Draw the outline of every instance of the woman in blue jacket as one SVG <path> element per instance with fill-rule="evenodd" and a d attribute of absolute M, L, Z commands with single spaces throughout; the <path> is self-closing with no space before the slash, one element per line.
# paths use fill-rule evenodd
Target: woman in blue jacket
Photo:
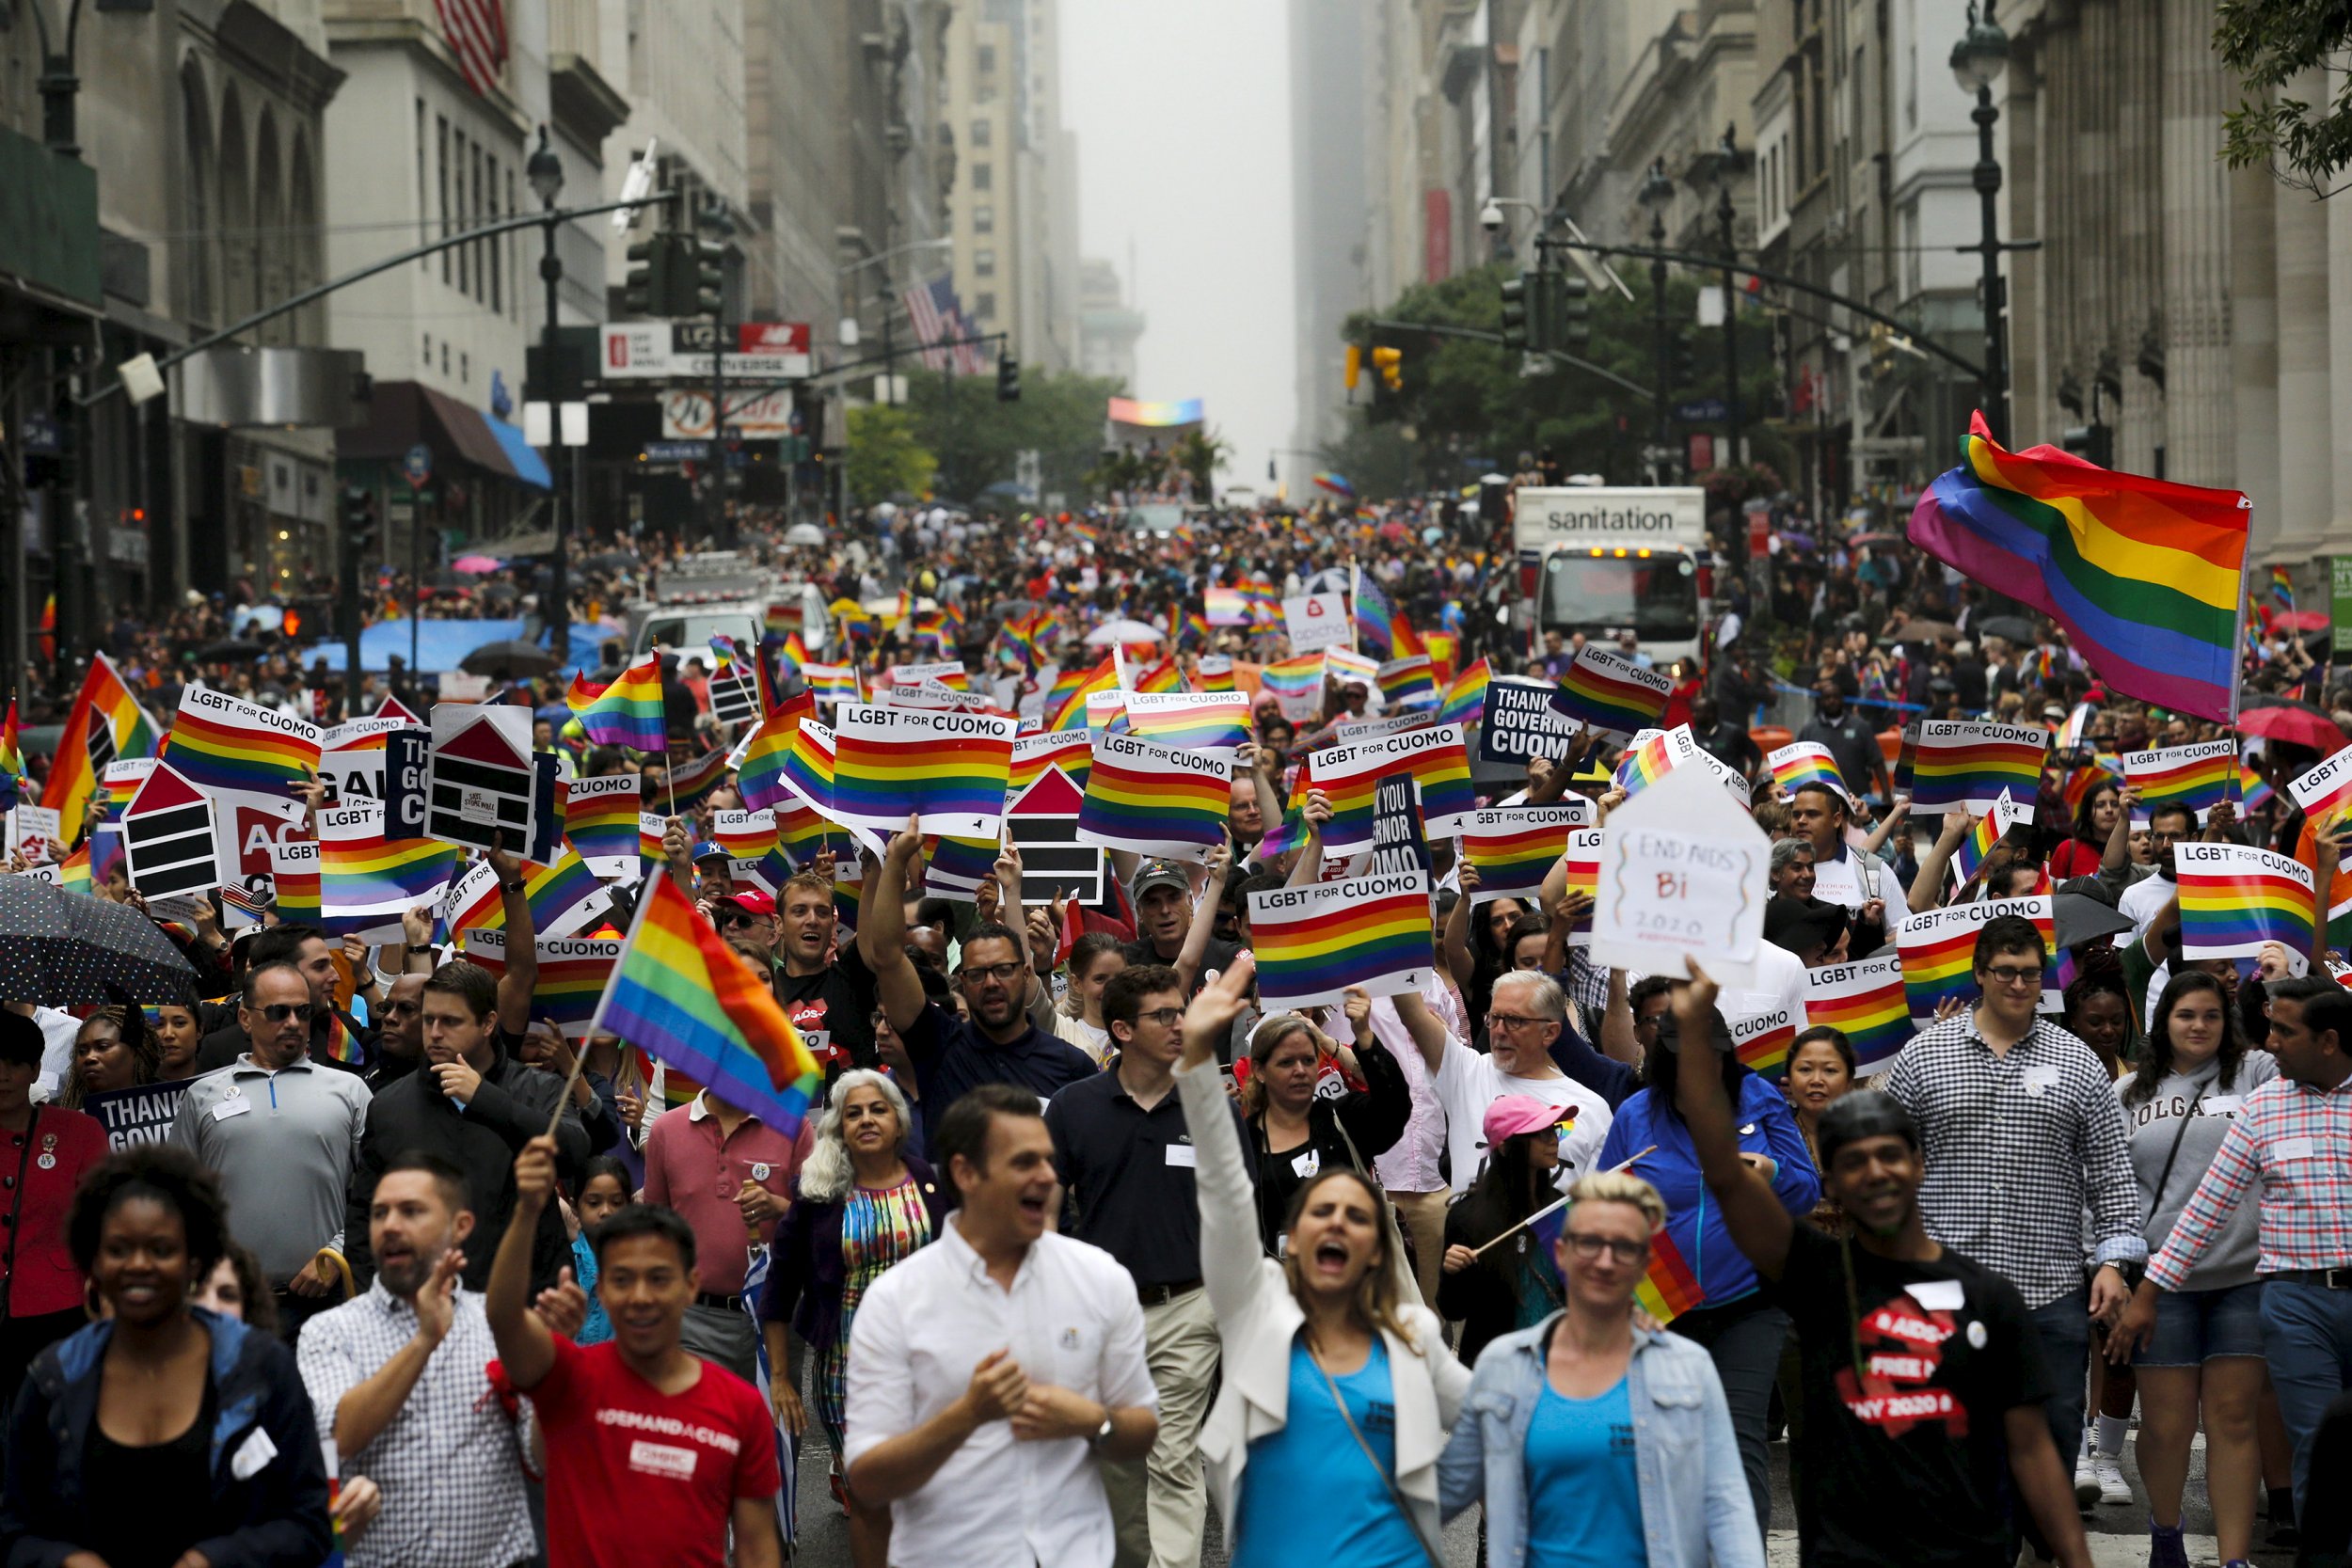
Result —
<path fill-rule="evenodd" d="M 213 1176 L 177 1148 L 147 1144 L 110 1158 L 84 1179 L 68 1221 L 69 1248 L 114 1314 L 50 1347 L 35 1361 L 9 1420 L 0 1531 L 8 1568 L 53 1568 L 89 1553 L 113 1568 L 316 1568 L 331 1547 L 326 1475 L 313 1411 L 292 1354 L 274 1338 L 189 1303 L 229 1245 L 225 1207 Z"/>
<path fill-rule="evenodd" d="M 1730 1410 L 1759 1531 L 1768 1529 L 1771 1501 L 1767 1423 L 1771 1395 L 1788 1325 L 1788 1316 L 1764 1291 L 1753 1266 L 1733 1242 L 1701 1176 L 1692 1139 L 1674 1101 L 1680 1057 L 1677 1028 L 1670 1012 L 1645 1055 L 1644 1087 L 1619 1105 L 1597 1162 L 1603 1170 L 1634 1159 L 1633 1170 L 1659 1190 L 1669 1214 L 1661 1242 L 1687 1271 L 1695 1299 L 1672 1320 L 1673 1332 L 1708 1350 Z M 1797 1122 L 1780 1088 L 1739 1061 L 1718 1015 L 1717 1040 L 1690 1042 L 1694 1064 L 1721 1071 L 1727 1097 L 1736 1108 L 1741 1157 L 1767 1175 L 1775 1194 L 1793 1216 L 1808 1215 L 1820 1198 L 1820 1181 Z"/>

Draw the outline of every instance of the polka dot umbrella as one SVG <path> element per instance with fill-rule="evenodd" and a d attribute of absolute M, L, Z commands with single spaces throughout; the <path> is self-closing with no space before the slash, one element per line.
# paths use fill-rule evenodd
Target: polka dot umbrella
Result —
<path fill-rule="evenodd" d="M 143 1002 L 176 997 L 198 979 L 195 970 L 157 927 L 135 909 L 50 885 L 31 877 L 0 875 L 0 1001 L 26 1002 L 59 1007 L 105 1003 L 108 980 Z"/>

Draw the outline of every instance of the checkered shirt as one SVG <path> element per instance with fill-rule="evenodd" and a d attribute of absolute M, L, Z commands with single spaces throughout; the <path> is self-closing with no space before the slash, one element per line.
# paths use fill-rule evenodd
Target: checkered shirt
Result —
<path fill-rule="evenodd" d="M 538 1550 L 528 1510 L 523 1467 L 523 1423 L 510 1420 L 488 1386 L 485 1368 L 499 1356 L 480 1295 L 459 1289 L 451 1326 L 396 1415 L 365 1449 L 340 1456 L 342 1475 L 372 1478 L 384 1496 L 380 1513 L 347 1549 L 349 1568 L 497 1568 L 532 1558 Z M 297 1358 L 323 1440 L 332 1437 L 338 1405 L 348 1392 L 382 1369 L 417 1333 L 414 1307 L 389 1293 L 379 1275 L 365 1293 L 306 1323 L 298 1338 Z"/>
<path fill-rule="evenodd" d="M 2149 1277 L 2162 1289 L 2176 1290 L 2256 1179 L 2260 1179 L 2258 1274 L 2352 1267 L 2352 1078 L 2324 1091 L 2282 1077 L 2254 1090 L 2225 1133 L 2218 1150 L 2149 1270 Z"/>
<path fill-rule="evenodd" d="M 2083 1041 L 2047 1019 L 2038 1019 L 2025 1038 L 1997 1057 L 1980 1037 L 1971 1009 L 1922 1030 L 1900 1053 L 1880 1085 L 1907 1108 L 1919 1128 L 1926 1170 L 1918 1200 L 1929 1235 L 2013 1283 L 2031 1308 L 2047 1305 L 2082 1287 L 2084 1211 L 2090 1211 L 2093 1260 L 2104 1263 L 2137 1260 L 2147 1255 L 2122 1111 L 2100 1060 Z"/>

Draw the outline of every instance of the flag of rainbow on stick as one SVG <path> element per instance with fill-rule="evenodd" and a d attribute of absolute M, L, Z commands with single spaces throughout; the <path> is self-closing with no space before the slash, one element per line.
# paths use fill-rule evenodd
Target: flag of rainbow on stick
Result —
<path fill-rule="evenodd" d="M 1820 742 L 1795 742 L 1769 752 L 1764 759 L 1779 795 L 1788 798 L 1800 784 L 1814 782 L 1825 783 L 1834 786 L 1841 797 L 1851 798 L 1831 752 Z"/>
<path fill-rule="evenodd" d="M 1885 955 L 1806 972 L 1806 1013 L 1808 1027 L 1826 1025 L 1843 1031 L 1854 1051 L 1857 1073 L 1876 1072 L 1890 1065 L 1914 1034 L 1899 956 Z"/>
<path fill-rule="evenodd" d="M 1985 860 L 2012 826 L 2031 820 L 2013 804 L 2009 792 L 2005 791 L 1993 809 L 1978 818 L 1969 832 L 1958 844 L 1952 863 L 1953 875 L 1958 885 L 1963 887 L 1979 873 Z"/>
<path fill-rule="evenodd" d="M 691 812 L 726 782 L 729 751 L 722 746 L 670 768 L 661 806 L 672 814 Z"/>
<path fill-rule="evenodd" d="M 1996 916 L 2013 914 L 2031 920 L 2041 935 L 2046 955 L 2042 1010 L 2058 1011 L 2062 1003 L 2055 969 L 2054 896 L 2046 893 L 2026 897 L 1977 900 L 1914 912 L 1902 922 L 1896 940 L 1911 1018 L 1921 1024 L 1932 1019 L 1938 1005 L 1948 999 L 1972 1004 L 1979 994 L 1973 969 L 1974 945 L 1980 927 Z"/>
<path fill-rule="evenodd" d="M 1432 967 L 1432 924 L 1427 878 L 1418 870 L 1251 893 L 1249 899 L 1260 996 L 1268 1009 L 1341 1003 L 1347 989 L 1359 986 L 1376 997 L 1416 988 Z"/>
<path fill-rule="evenodd" d="M 1961 444 L 1961 463 L 1923 491 L 1909 524 L 1909 540 L 1971 578 L 2049 616 L 2065 628 L 2069 644 L 2114 690 L 2197 717 L 2229 722 L 2235 717 L 2250 502 L 2243 493 L 2202 488 L 2106 470 L 2049 446 L 2012 454 L 1997 445 L 1979 413 Z"/>
<path fill-rule="evenodd" d="M 2183 955 L 2186 960 L 2255 957 L 2265 942 L 2279 942 L 2297 954 L 2310 954 L 2313 926 L 2314 880 L 2311 867 L 2285 854 L 2232 844 L 2193 842 L 2175 845 Z"/>
<path fill-rule="evenodd" d="M 1673 689 L 1670 678 L 1589 643 L 1579 651 L 1551 697 L 1550 707 L 1598 731 L 1631 736 L 1657 725 Z"/>
<path fill-rule="evenodd" d="M 1689 759 L 1697 750 L 1687 724 L 1666 731 L 1645 731 L 1636 735 L 1620 758 L 1613 775 L 1613 784 L 1630 798 Z"/>
<path fill-rule="evenodd" d="M 2037 799 L 2049 733 L 2037 727 L 1963 721 L 1925 721 L 1920 725 L 1912 775 L 1914 816 L 1941 815 L 1955 808 L 1979 814 L 1990 810 L 2005 790 L 2022 801 Z"/>
<path fill-rule="evenodd" d="M 746 806 L 754 810 L 773 809 L 786 798 L 786 761 L 803 722 L 800 712 L 771 714 L 762 721 L 742 744 L 738 763 L 738 788 Z"/>
<path fill-rule="evenodd" d="M 1651 1240 L 1651 1261 L 1635 1292 L 1635 1301 L 1661 1325 L 1669 1324 L 1678 1316 L 1700 1306 L 1706 1298 L 1698 1281 L 1668 1232 L 1661 1229 Z"/>
<path fill-rule="evenodd" d="M 1477 874 L 1478 885 L 1470 895 L 1475 904 L 1502 897 L 1525 898 L 1539 891 L 1549 871 L 1565 855 L 1570 832 L 1591 821 L 1591 802 L 1580 800 L 1556 803 L 1478 809 L 1461 833 L 1462 856 Z"/>
<path fill-rule="evenodd" d="M 1106 656 L 1089 671 L 1062 671 L 1056 678 L 1044 700 L 1045 728 L 1050 731 L 1075 731 L 1087 728 L 1088 698 L 1096 693 L 1119 691 L 1120 686 L 1116 654 Z"/>
<path fill-rule="evenodd" d="M 2232 799 L 2238 773 L 2237 740 L 2226 736 L 2220 739 L 2170 748 L 2127 752 L 2122 758 L 2126 782 L 2137 788 L 2139 798 L 2132 812 L 2134 827 L 2145 827 L 2155 805 L 2169 803 L 2188 806 L 2202 823 L 2214 806 Z"/>
<path fill-rule="evenodd" d="M 1353 621 L 1358 650 L 1376 659 L 1385 660 L 1398 656 L 1393 631 L 1395 612 L 1385 592 L 1376 580 L 1357 568 L 1353 575 Z"/>
<path fill-rule="evenodd" d="M 1322 710 L 1326 658 L 1320 651 L 1264 664 L 1260 671 L 1260 691 L 1272 694 L 1284 717 L 1295 724 L 1312 718 Z"/>
<path fill-rule="evenodd" d="M 59 812 L 59 824 L 69 842 L 79 833 L 90 797 L 100 786 L 100 776 L 106 764 L 119 758 L 155 756 L 158 730 L 106 655 L 97 652 L 68 716 L 41 794 L 40 806 Z"/>
<path fill-rule="evenodd" d="M 1765 1080 L 1777 1084 L 1785 1078 L 1788 1055 L 1796 1032 L 1794 1014 L 1785 1006 L 1760 1013 L 1733 1017 L 1726 1021 L 1736 1054 L 1742 1065 Z"/>
<path fill-rule="evenodd" d="M 1193 673 L 1193 683 L 1196 690 L 1204 693 L 1231 693 L 1238 690 L 1233 658 L 1225 655 L 1203 655 L 1197 660 Z"/>
<path fill-rule="evenodd" d="M 247 793 L 290 800 L 294 786 L 304 783 L 318 768 L 322 752 L 322 731 L 307 722 L 198 684 L 184 689 L 168 746 L 172 767 L 197 787 L 209 793 Z"/>
<path fill-rule="evenodd" d="M 1395 710 L 1436 707 L 1440 700 L 1432 662 L 1424 654 L 1405 657 L 1383 663 L 1375 673 L 1385 709 Z"/>
<path fill-rule="evenodd" d="M 851 665 L 837 665 L 804 663 L 800 670 L 808 690 L 820 704 L 833 705 L 861 701 L 862 695 L 855 667 Z"/>
<path fill-rule="evenodd" d="M 752 1112 L 787 1137 L 795 1137 L 821 1084 L 819 1065 L 775 999 L 768 975 L 755 974 L 726 944 L 669 877 L 656 873 L 645 881 L 622 950 L 592 1019 L 590 1033 L 613 1033 L 708 1087 L 720 1100 Z"/>
<path fill-rule="evenodd" d="M 622 746 L 644 752 L 663 753 L 667 745 L 664 709 L 658 653 L 650 653 L 626 669 L 616 680 L 603 688 L 595 688 L 577 673 L 565 699 L 592 744 Z"/>
<path fill-rule="evenodd" d="M 930 831 L 957 837 L 993 838 L 999 834 L 1017 721 L 1010 718 L 971 713 L 940 712 L 873 705 L 853 705 L 842 707 L 834 734 L 835 754 L 832 816 L 845 826 L 866 828 L 884 834 L 901 831 L 909 815 L 921 816 Z"/>
<path fill-rule="evenodd" d="M 11 697 L 4 717 L 0 719 L 0 812 L 13 810 L 26 792 L 25 767 L 21 749 L 17 702 Z"/>
<path fill-rule="evenodd" d="M 1096 741 L 1076 827 L 1077 841 L 1148 855 L 1202 862 L 1226 837 L 1232 763 L 1232 750 L 1178 748 L 1126 735 L 1106 734 Z"/>
<path fill-rule="evenodd" d="M 1482 722 L 1491 676 L 1488 660 L 1482 658 L 1455 677 L 1446 689 L 1438 708 L 1438 719 L 1440 723 L 1470 724 Z"/>

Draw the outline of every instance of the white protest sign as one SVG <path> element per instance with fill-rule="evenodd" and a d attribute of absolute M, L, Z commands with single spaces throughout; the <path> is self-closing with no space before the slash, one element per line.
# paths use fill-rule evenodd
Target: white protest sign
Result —
<path fill-rule="evenodd" d="M 215 816 L 212 800 L 171 768 L 160 765 L 153 768 L 123 814 L 122 837 L 132 888 L 150 902 L 190 894 L 209 894 L 221 879 L 215 839 Z"/>
<path fill-rule="evenodd" d="M 1343 800 L 1369 793 L 1372 781 L 1393 772 L 1411 772 L 1419 783 L 1424 829 L 1432 837 L 1456 835 L 1477 805 L 1469 782 L 1463 725 L 1446 724 L 1411 729 L 1392 735 L 1331 746 L 1313 753 L 1310 772 L 1313 786 L 1328 793 L 1341 813 L 1325 831 L 1326 853 L 1353 849 L 1371 842 L 1371 813 L 1347 810 Z M 1451 781 L 1433 790 L 1433 781 L 1441 773 Z"/>
<path fill-rule="evenodd" d="M 1260 998 L 1268 1010 L 1341 1003 L 1347 988 L 1359 987 L 1376 997 L 1418 989 L 1432 966 L 1432 934 L 1428 879 L 1418 870 L 1252 893 L 1248 902 Z"/>
<path fill-rule="evenodd" d="M 2277 942 L 2298 953 L 2309 944 L 2314 880 L 2312 869 L 2292 857 L 2268 850 L 2224 843 L 2185 842 L 2172 847 L 2178 879 L 2182 951 L 2185 960 L 2257 957 L 2266 942 Z"/>
<path fill-rule="evenodd" d="M 1680 975 L 1686 955 L 1696 958 L 1713 978 L 1729 987 L 1755 987 L 1768 882 L 1770 842 L 1705 770 L 1677 768 L 1616 808 L 1603 825 L 1590 958 L 1594 965 Z"/>
<path fill-rule="evenodd" d="M 479 705 L 437 704 L 431 717 L 432 744 L 429 756 L 427 836 L 486 851 L 502 833 L 504 849 L 520 857 L 533 843 L 534 768 L 532 759 L 530 710 L 506 705 Z"/>
<path fill-rule="evenodd" d="M 2121 759 L 2127 784 L 2135 787 L 2139 797 L 2131 813 L 2134 829 L 2147 828 L 2153 807 L 2168 801 L 2213 792 L 2213 785 L 2219 781 L 2223 798 L 2235 797 L 2238 757 L 2236 738 L 2227 737 L 2177 747 L 2125 752 Z M 2198 822 L 2202 823 L 2210 816 L 2211 802 L 2195 806 Z"/>
<path fill-rule="evenodd" d="M 1334 646 L 1352 647 L 1353 631 L 1344 593 L 1325 592 L 1282 599 L 1281 607 L 1292 653 L 1302 654 Z"/>
<path fill-rule="evenodd" d="M 946 836 L 977 839 L 999 836 L 1017 721 L 1011 717 L 899 708 L 871 704 L 842 705 L 835 729 L 834 797 L 828 816 L 841 824 L 890 834 L 903 830 L 908 814 L 920 813 L 925 832 Z"/>
<path fill-rule="evenodd" d="M 61 859 L 65 851 L 59 810 L 21 803 L 10 815 L 14 824 L 10 836 L 10 847 L 23 855 L 30 863 L 37 865 Z"/>

